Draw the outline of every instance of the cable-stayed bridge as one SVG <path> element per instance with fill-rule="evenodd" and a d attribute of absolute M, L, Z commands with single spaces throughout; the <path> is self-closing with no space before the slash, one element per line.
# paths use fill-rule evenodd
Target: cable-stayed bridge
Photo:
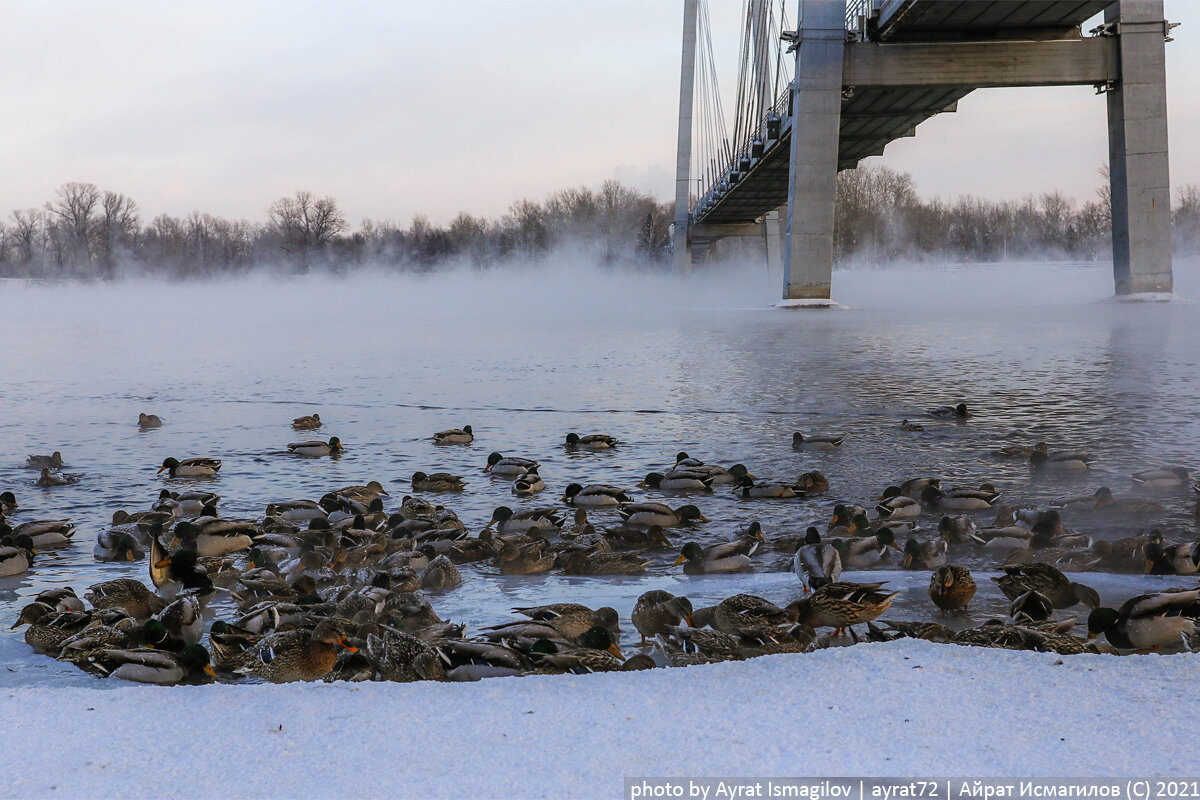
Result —
<path fill-rule="evenodd" d="M 706 0 L 685 0 L 676 195 L 675 258 L 680 266 L 690 265 L 693 251 L 730 236 L 766 236 L 768 257 L 783 261 L 785 302 L 820 304 L 831 297 L 835 174 L 883 151 L 895 139 L 914 135 L 918 125 L 935 115 L 956 111 L 958 100 L 973 91 L 991 87 L 1090 85 L 1106 98 L 1108 114 L 1115 287 L 1118 295 L 1162 295 L 1172 292 L 1171 225 L 1164 48 L 1171 28 L 1160 0 L 745 0 L 736 99 L 727 119 L 719 88 Z M 1103 24 L 1084 33 L 1082 23 L 1103 12 Z"/>

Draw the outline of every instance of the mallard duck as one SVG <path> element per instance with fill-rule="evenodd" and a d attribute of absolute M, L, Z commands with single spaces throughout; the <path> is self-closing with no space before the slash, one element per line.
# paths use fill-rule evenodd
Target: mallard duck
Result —
<path fill-rule="evenodd" d="M 727 469 L 715 464 L 707 464 L 697 459 L 691 457 L 685 452 L 681 451 L 676 457 L 676 462 L 672 472 L 686 472 L 710 478 L 712 485 L 720 485 L 733 484 L 739 482 L 741 478 L 747 476 L 753 478 L 743 464 L 735 464 Z"/>
<path fill-rule="evenodd" d="M 993 450 L 992 454 L 1001 458 L 1029 458 L 1040 448 L 1048 447 L 1045 443 L 1039 443 L 1033 446 L 1025 445 L 1009 445 Z"/>
<path fill-rule="evenodd" d="M 1189 470 L 1185 467 L 1166 467 L 1158 469 L 1148 470 L 1135 473 L 1130 477 L 1133 483 L 1145 488 L 1159 490 L 1180 488 L 1190 483 L 1192 479 Z"/>
<path fill-rule="evenodd" d="M 220 459 L 200 457 L 202 458 L 190 458 L 180 461 L 174 458 L 166 458 L 157 472 L 167 471 L 170 478 L 209 477 L 216 476 L 222 465 Z"/>
<path fill-rule="evenodd" d="M 0 492 L 0 515 L 5 515 L 12 514 L 20 507 L 12 491 Z"/>
<path fill-rule="evenodd" d="M 494 525 L 499 533 L 522 533 L 529 534 L 535 531 L 543 536 L 560 531 L 563 520 L 561 514 L 557 509 L 546 507 L 523 509 L 516 512 L 505 506 L 495 508 L 492 516 L 485 529 L 491 529 Z"/>
<path fill-rule="evenodd" d="M 603 434 L 592 434 L 581 436 L 574 433 L 569 433 L 566 435 L 565 446 L 569 449 L 604 450 L 613 448 L 620 442 L 614 437 Z"/>
<path fill-rule="evenodd" d="M 562 499 L 564 503 L 582 508 L 600 508 L 613 507 L 633 501 L 625 491 L 618 487 L 604 484 L 591 484 L 584 486 L 577 483 L 571 483 L 566 488 Z"/>
<path fill-rule="evenodd" d="M 193 517 L 212 512 L 221 500 L 220 495 L 210 491 L 198 490 L 192 490 L 180 492 L 163 489 L 160 493 L 158 502 L 152 510 L 169 512 L 176 517 Z"/>
<path fill-rule="evenodd" d="M 1147 574 L 1158 575 L 1192 575 L 1198 571 L 1197 562 L 1200 557 L 1200 542 L 1191 542 L 1166 546 L 1156 542 L 1147 543 L 1144 553 L 1146 563 L 1143 571 Z"/>
<path fill-rule="evenodd" d="M 831 543 L 838 553 L 843 567 L 857 569 L 874 567 L 882 561 L 887 547 L 902 553 L 902 550 L 896 542 L 895 532 L 892 528 L 881 527 L 872 535 L 849 538 L 835 538 Z"/>
<path fill-rule="evenodd" d="M 266 517 L 276 517 L 289 522 L 308 522 L 314 519 L 327 519 L 328 514 L 317 501 L 304 499 L 271 503 L 266 508 L 265 513 Z"/>
<path fill-rule="evenodd" d="M 796 484 L 796 489 L 805 495 L 811 495 L 822 494 L 829 491 L 830 484 L 826 476 L 818 470 L 813 470 L 804 473 L 800 476 Z"/>
<path fill-rule="evenodd" d="M 1039 622 L 1048 620 L 1053 613 L 1054 606 L 1051 600 L 1039 591 L 1031 589 L 1013 599 L 1010 606 L 1010 619 L 1017 623 L 1032 622 Z"/>
<path fill-rule="evenodd" d="M 200 644 L 189 644 L 177 653 L 148 648 L 132 650 L 118 649 L 103 650 L 89 657 L 93 665 L 105 676 L 136 682 L 163 685 L 172 685 L 203 682 L 217 676 L 211 664 L 208 651 Z"/>
<path fill-rule="evenodd" d="M 158 415 L 143 413 L 139 413 L 138 423 L 138 427 L 145 429 L 158 428 L 164 424 L 162 420 Z"/>
<path fill-rule="evenodd" d="M 797 497 L 798 493 L 795 486 L 789 484 L 773 483 L 756 483 L 750 476 L 746 476 L 741 479 L 737 494 L 746 499 L 788 499 Z"/>
<path fill-rule="evenodd" d="M 927 414 L 932 417 L 937 418 L 967 419 L 973 416 L 965 403 L 960 403 L 956 405 L 949 405 L 941 406 L 928 410 Z"/>
<path fill-rule="evenodd" d="M 1108 487 L 1099 487 L 1094 495 L 1097 499 L 1096 510 L 1108 514 L 1158 514 L 1164 512 L 1163 505 L 1148 499 L 1130 497 L 1116 497 Z"/>
<path fill-rule="evenodd" d="M 867 583 L 835 582 L 824 585 L 808 596 L 796 601 L 789 606 L 795 613 L 797 621 L 815 629 L 821 627 L 835 627 L 835 636 L 848 628 L 855 641 L 857 637 L 853 630 L 854 625 L 876 619 L 889 608 L 898 592 L 883 593 L 879 590 L 887 582 Z"/>
<path fill-rule="evenodd" d="M 651 502 L 625 504 L 618 512 L 626 524 L 645 526 L 657 525 L 661 527 L 673 527 L 695 522 L 709 522 L 695 505 L 684 505 L 675 511 L 663 503 Z"/>
<path fill-rule="evenodd" d="M 65 547 L 71 545 L 75 530 L 75 526 L 70 520 L 64 519 L 57 520 L 43 520 L 29 521 L 19 524 L 11 531 L 14 536 L 24 534 L 30 537 L 33 547 L 37 549 L 51 549 Z"/>
<path fill-rule="evenodd" d="M 713 628 L 727 634 L 737 636 L 756 636 L 774 631 L 781 625 L 794 623 L 790 612 L 758 596 L 742 593 L 724 599 L 713 609 L 711 624 Z"/>
<path fill-rule="evenodd" d="M 333 490 L 332 494 L 363 505 L 369 504 L 371 500 L 381 496 L 390 496 L 379 481 L 373 480 L 364 485 L 352 485 Z"/>
<path fill-rule="evenodd" d="M 182 592 L 152 618 L 161 624 L 170 636 L 187 644 L 194 644 L 200 642 L 204 629 L 201 602 L 195 594 Z"/>
<path fill-rule="evenodd" d="M 693 491 L 708 492 L 712 490 L 713 476 L 705 473 L 682 470 L 676 470 L 666 475 L 656 472 L 648 473 L 639 486 L 666 492 L 688 492 Z"/>
<path fill-rule="evenodd" d="M 1030 466 L 1037 469 L 1066 470 L 1085 470 L 1089 468 L 1090 461 L 1094 460 L 1093 456 L 1085 453 L 1067 452 L 1050 453 L 1045 443 L 1039 443 L 1030 457 Z"/>
<path fill-rule="evenodd" d="M 697 542 L 688 542 L 683 545 L 680 554 L 672 565 L 684 564 L 684 573 L 691 575 L 743 572 L 750 570 L 751 562 L 749 555 L 741 551 L 740 543 L 736 542 L 714 545 L 703 549 Z"/>
<path fill-rule="evenodd" d="M 677 596 L 662 590 L 651 590 L 640 595 L 631 614 L 632 623 L 641 636 L 640 646 L 647 646 L 647 638 L 667 633 L 670 626 L 677 626 L 682 621 L 686 621 L 689 626 L 693 623 L 693 608 L 689 598 Z"/>
<path fill-rule="evenodd" d="M 996 493 L 979 490 L 958 490 L 964 494 L 951 494 L 931 485 L 924 488 L 921 493 L 921 503 L 930 509 L 945 510 L 980 510 L 992 508 L 998 497 Z"/>
<path fill-rule="evenodd" d="M 52 455 L 31 455 L 27 457 L 26 468 L 42 470 L 47 469 L 60 469 L 65 465 L 60 451 L 54 451 Z"/>
<path fill-rule="evenodd" d="M 378 635 L 373 632 L 366 634 L 366 653 L 373 662 L 380 678 L 395 682 L 412 682 L 420 680 L 442 680 L 445 676 L 444 666 L 440 656 L 435 649 L 419 638 L 404 632 L 385 627 L 380 629 Z"/>
<path fill-rule="evenodd" d="M 432 438 L 435 444 L 469 444 L 473 442 L 474 437 L 471 425 L 465 425 L 460 429 L 450 429 L 438 432 L 433 434 Z"/>
<path fill-rule="evenodd" d="M 936 569 L 945 565 L 947 543 L 942 537 L 922 541 L 915 538 L 909 538 L 904 548 L 902 565 L 904 569 L 923 570 Z"/>
<path fill-rule="evenodd" d="M 1006 597 L 1012 600 L 1031 590 L 1035 590 L 1049 599 L 1054 609 L 1064 609 L 1082 603 L 1092 609 L 1099 607 L 1099 594 L 1089 586 L 1070 581 L 1065 574 L 1052 565 L 1043 563 L 1021 563 L 1007 565 L 1000 567 L 1005 574 L 991 579 L 997 584 Z"/>
<path fill-rule="evenodd" d="M 587 630 L 580 638 L 580 648 L 564 650 L 558 647 L 558 652 L 536 654 L 535 658 L 558 671 L 568 671 L 580 674 L 595 672 L 620 671 L 623 667 L 624 657 L 614 640 L 610 631 L 605 627 L 597 625 Z"/>
<path fill-rule="evenodd" d="M 446 555 L 438 555 L 430 561 L 428 565 L 421 574 L 420 579 L 422 588 L 432 591 L 445 591 L 456 587 L 462 584 L 462 576 L 457 568 Z"/>
<path fill-rule="evenodd" d="M 833 451 L 839 449 L 844 440 L 844 435 L 812 434 L 805 434 L 796 430 L 792 438 L 792 445 L 794 449 L 814 451 Z"/>
<path fill-rule="evenodd" d="M 960 565 L 947 565 L 937 568 L 931 575 L 928 592 L 932 601 L 942 612 L 963 610 L 967 606 L 976 593 L 977 586 L 968 568 Z"/>
<path fill-rule="evenodd" d="M 164 600 L 153 593 L 141 582 L 131 578 L 120 578 L 90 586 L 85 598 L 98 610 L 113 608 L 121 609 L 134 619 L 145 620 L 162 610 L 166 604 Z"/>
<path fill-rule="evenodd" d="M 136 538 L 127 532 L 107 530 L 97 534 L 97 541 L 93 551 L 94 557 L 97 561 L 105 562 L 120 561 L 136 561 L 146 557 L 146 552 L 144 548 Z"/>
<path fill-rule="evenodd" d="M 228 672 L 241 663 L 243 653 L 255 645 L 264 635 L 229 623 L 223 620 L 215 620 L 210 628 L 209 635 L 212 663 L 218 671 Z"/>
<path fill-rule="evenodd" d="M 438 492 L 459 492 L 465 489 L 466 483 L 463 478 L 446 472 L 437 472 L 430 474 L 419 471 L 413 474 L 411 484 L 413 491 Z"/>
<path fill-rule="evenodd" d="M 39 487 L 46 488 L 63 486 L 75 484 L 79 481 L 79 477 L 75 475 L 71 475 L 54 473 L 48 468 L 43 468 L 34 484 Z"/>
<path fill-rule="evenodd" d="M 619 616 L 614 608 L 606 606 L 595 609 L 576 603 L 557 603 L 548 605 L 529 607 L 517 607 L 512 610 L 536 622 L 548 625 L 561 637 L 572 643 L 579 643 L 586 631 L 594 626 L 605 627 L 615 638 L 620 636 Z M 497 630 L 507 626 L 496 626 L 491 630 Z"/>
<path fill-rule="evenodd" d="M 224 556 L 245 550 L 253 545 L 252 535 L 258 534 L 256 523 L 242 521 L 200 517 L 194 522 L 180 521 L 173 530 L 174 540 L 172 544 L 179 543 L 184 547 L 195 551 L 197 556 L 206 558 Z"/>
<path fill-rule="evenodd" d="M 293 419 L 292 424 L 293 429 L 300 430 L 312 430 L 319 429 L 323 424 L 318 412 L 313 414 L 301 416 Z"/>
<path fill-rule="evenodd" d="M 576 550 L 568 555 L 563 571 L 570 575 L 628 575 L 644 573 L 649 562 L 633 553 L 596 552 L 589 550 Z"/>
<path fill-rule="evenodd" d="M 885 489 L 876 506 L 876 512 L 882 518 L 899 520 L 904 519 L 912 519 L 920 516 L 922 509 L 920 502 L 904 495 L 901 488 L 897 486 L 891 486 Z"/>
<path fill-rule="evenodd" d="M 618 547 L 639 550 L 659 550 L 671 548 L 672 544 L 665 530 L 659 526 L 640 527 L 636 526 L 622 526 L 605 530 L 605 538 Z"/>
<path fill-rule="evenodd" d="M 206 571 L 199 566 L 197 552 L 190 548 L 181 549 L 170 555 L 161 557 L 165 552 L 156 538 L 152 538 L 151 545 L 150 572 L 152 580 L 161 594 L 169 599 L 174 597 L 184 590 L 195 590 L 203 605 L 216 590 Z"/>
<path fill-rule="evenodd" d="M 357 652 L 333 620 L 323 619 L 311 630 L 300 629 L 269 634 L 244 653 L 240 663 L 232 671 L 241 674 L 252 675 L 276 683 L 319 680 L 331 671 L 337 663 L 339 648 Z"/>
<path fill-rule="evenodd" d="M 686 666 L 744 659 L 741 644 L 738 638 L 719 631 L 688 627 L 669 626 L 665 635 L 657 635 L 656 640 L 673 666 Z"/>
<path fill-rule="evenodd" d="M 326 442 L 315 440 L 287 444 L 288 453 L 306 457 L 319 457 L 335 455 L 345 451 L 339 437 L 333 436 Z"/>
<path fill-rule="evenodd" d="M 902 431 L 909 432 L 919 432 L 924 431 L 924 426 L 913 422 L 905 418 L 901 423 L 900 427 Z"/>
<path fill-rule="evenodd" d="M 831 533 L 838 529 L 845 529 L 847 533 L 852 532 L 855 528 L 854 519 L 860 515 L 865 516 L 865 510 L 858 507 L 852 507 L 839 503 L 834 506 L 833 514 L 827 526 L 827 533 Z"/>
<path fill-rule="evenodd" d="M 538 472 L 538 467 L 534 466 L 523 475 L 515 480 L 512 487 L 513 494 L 520 497 L 527 497 L 542 492 L 546 487 L 544 482 Z"/>
<path fill-rule="evenodd" d="M 963 513 L 955 516 L 944 516 L 939 520 L 938 529 L 939 534 L 949 543 L 965 543 L 978 531 L 978 527 L 972 519 Z"/>
<path fill-rule="evenodd" d="M 7 535 L 0 539 L 0 577 L 9 577 L 25 573 L 32 565 L 36 551 L 30 537 L 25 534 L 15 535 Z"/>
<path fill-rule="evenodd" d="M 1178 645 L 1184 636 L 1194 636 L 1196 632 L 1196 620 L 1182 615 L 1200 599 L 1200 590 L 1190 590 L 1138 595 L 1127 600 L 1118 610 L 1102 607 L 1093 610 L 1088 617 L 1088 640 L 1093 639 L 1103 632 L 1110 644 L 1120 649 L 1134 649 L 1145 650 Z"/>
<path fill-rule="evenodd" d="M 29 625 L 24 634 L 24 639 L 34 650 L 57 657 L 64 642 L 87 627 L 93 620 L 93 616 L 90 612 L 78 611 L 57 611 L 49 605 L 39 601 L 24 606 L 17 620 L 10 628 L 15 629 L 23 625 Z"/>
<path fill-rule="evenodd" d="M 544 542 L 537 542 L 529 544 L 520 544 L 512 542 L 504 542 L 494 560 L 503 575 L 521 575 L 540 574 L 550 571 L 554 564 L 555 556 L 546 546 Z"/>
<path fill-rule="evenodd" d="M 971 541 L 990 550 L 1005 552 L 1022 551 L 1032 549 L 1035 535 L 1032 530 L 1018 525 L 1007 525 L 1007 526 L 983 528 L 977 530 L 970 535 Z M 1049 545 L 1048 539 L 1044 544 Z"/>
<path fill-rule="evenodd" d="M 56 612 L 71 611 L 81 612 L 85 610 L 84 604 L 78 597 L 72 587 L 68 586 L 51 589 L 42 590 L 35 596 L 34 600 L 47 605 Z"/>
<path fill-rule="evenodd" d="M 954 631 L 944 625 L 934 622 L 923 622 L 884 620 L 879 620 L 883 628 L 878 627 L 871 622 L 867 623 L 868 634 L 865 638 L 869 641 L 887 642 L 903 638 L 913 638 L 940 643 L 950 643 L 955 639 Z"/>
<path fill-rule="evenodd" d="M 517 457 L 506 457 L 496 451 L 489 455 L 484 471 L 497 477 L 514 479 L 522 476 L 529 472 L 531 468 L 540 466 L 538 461 Z"/>
<path fill-rule="evenodd" d="M 806 532 L 804 543 L 796 552 L 793 559 L 793 571 L 801 582 L 806 593 L 813 589 L 819 588 L 827 583 L 839 581 L 842 571 L 842 562 L 838 549 L 831 544 L 822 542 L 819 532 L 815 527 L 809 527 Z"/>

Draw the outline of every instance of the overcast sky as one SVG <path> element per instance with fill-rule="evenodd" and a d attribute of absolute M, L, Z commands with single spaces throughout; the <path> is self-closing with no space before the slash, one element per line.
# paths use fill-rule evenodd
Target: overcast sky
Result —
<path fill-rule="evenodd" d="M 367 217 L 405 221 L 419 211 L 442 223 L 461 210 L 497 216 L 519 197 L 539 198 L 562 187 L 616 178 L 665 198 L 672 196 L 682 0 L 458 0 L 454 2 L 197 2 L 0 0 L 0 88 L 4 101 L 0 138 L 0 217 L 12 209 L 42 205 L 65 180 L 89 181 L 136 198 L 146 219 L 163 212 L 179 215 L 198 209 L 225 216 L 262 219 L 271 200 L 300 188 L 336 196 L 353 225 Z M 960 102 L 958 113 L 937 117 L 872 161 L 912 173 L 922 194 L 976 194 L 999 199 L 1058 188 L 1078 198 L 1091 197 L 1107 154 L 1104 100 L 1087 87 L 978 91 Z M 1200 1 L 1167 0 L 1167 16 L 1182 23 L 1168 49 L 1173 182 L 1200 182 L 1200 92 Z M 712 19 L 722 71 L 734 78 L 741 0 L 712 0 Z"/>

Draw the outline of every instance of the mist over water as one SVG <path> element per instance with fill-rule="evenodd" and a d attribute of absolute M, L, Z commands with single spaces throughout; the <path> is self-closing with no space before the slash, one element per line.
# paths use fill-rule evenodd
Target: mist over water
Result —
<path fill-rule="evenodd" d="M 94 680 L 32 652 L 9 626 L 26 598 L 49 585 L 85 586 L 125 575 L 147 580 L 146 564 L 96 564 L 91 547 L 115 509 L 147 509 L 167 482 L 154 473 L 165 457 L 216 456 L 226 463 L 212 484 L 225 517 L 259 517 L 268 501 L 318 497 L 330 488 L 377 479 L 389 488 L 393 512 L 415 470 L 446 470 L 468 478 L 466 494 L 440 497 L 477 534 L 497 505 L 556 505 L 566 483 L 603 481 L 632 488 L 648 471 L 672 465 L 679 449 L 717 463 L 745 462 L 759 478 L 794 481 L 804 470 L 821 469 L 831 480 L 832 492 L 816 500 L 742 501 L 727 488 L 692 499 L 713 522 L 673 536 L 675 543 L 723 541 L 754 518 L 762 521 L 768 539 L 826 521 L 835 502 L 869 503 L 885 485 L 920 475 L 941 475 L 945 486 L 991 481 L 1010 503 L 1036 503 L 1105 486 L 1130 494 L 1130 472 L 1170 464 L 1200 468 L 1200 305 L 1112 305 L 1112 273 L 1106 268 L 1014 264 L 940 269 L 838 271 L 833 294 L 848 308 L 822 312 L 772 311 L 782 278 L 757 265 L 705 265 L 684 276 L 587 267 L 569 254 L 528 268 L 398 276 L 386 273 L 177 283 L 141 281 L 59 286 L 0 282 L 3 379 L 0 386 L 0 488 L 15 490 L 22 509 L 11 521 L 70 516 L 79 528 L 72 547 L 39 555 L 30 573 L 0 581 L 0 658 L 20 668 L 0 683 Z M 499 577 L 489 564 L 465 567 L 466 585 L 431 601 L 443 618 L 477 624 L 507 619 L 510 605 L 569 599 L 614 605 L 626 617 L 640 592 L 660 586 L 704 601 L 744 590 L 789 600 L 799 588 L 788 570 L 791 558 L 769 549 L 755 558 L 756 575 L 687 578 L 669 565 L 676 551 L 655 554 L 647 575 L 633 578 Z M 1082 475 L 1036 476 L 1022 460 L 1001 461 L 989 454 L 999 445 L 1040 442 L 1094 453 L 1097 468 Z M 541 459 L 547 492 L 521 502 L 480 470 L 490 451 Z M 339 460 L 288 457 L 286 443 L 315 437 L 290 430 L 291 418 L 315 411 L 326 421 L 318 436 L 339 435 L 348 450 Z M 1113 538 L 1152 521 L 1174 540 L 1193 537 L 1192 498 L 1183 493 L 1155 497 L 1168 508 L 1161 518 L 1087 532 Z M 35 489 L 36 472 L 20 468 L 27 454 L 61 450 L 78 486 Z M 932 406 L 966 400 L 978 416 L 965 425 L 923 419 L 924 433 L 902 433 L 898 424 Z M 560 446 L 567 431 L 611 433 L 627 444 L 609 454 L 570 454 Z M 896 615 L 929 616 L 925 572 L 887 577 L 906 589 Z M 789 445 L 794 430 L 848 434 L 839 453 L 797 453 Z M 433 431 L 470 423 L 478 436 L 472 447 L 436 448 L 427 438 Z M 1200 263 L 1181 260 L 1175 268 L 1179 295 L 1200 300 Z M 1122 599 L 1141 578 L 1121 577 L 1099 585 L 1106 601 Z M 980 614 L 1002 610 L 1001 595 L 981 585 Z M 142 410 L 163 416 L 165 427 L 140 433 L 135 423 Z M 597 526 L 616 524 L 617 515 L 596 513 Z M 965 550 L 959 560 L 988 570 Z"/>

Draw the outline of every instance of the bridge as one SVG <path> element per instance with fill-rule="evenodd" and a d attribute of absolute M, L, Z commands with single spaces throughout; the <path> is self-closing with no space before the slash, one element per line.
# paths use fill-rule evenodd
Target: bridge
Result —
<path fill-rule="evenodd" d="M 890 141 L 914 135 L 919 125 L 937 114 L 955 112 L 960 98 L 983 88 L 1090 85 L 1107 100 L 1114 281 L 1117 296 L 1162 295 L 1173 291 L 1170 192 L 1165 81 L 1165 47 L 1172 25 L 1166 21 L 1161 0 L 790 0 L 797 13 L 795 27 L 788 24 L 788 0 L 746 0 L 736 102 L 731 126 L 726 124 L 711 47 L 712 34 L 704 0 L 685 0 L 673 257 L 682 269 L 691 264 L 692 253 L 726 237 L 766 236 L 768 259 L 783 261 L 783 305 L 824 305 L 830 302 L 833 259 L 834 193 L 837 172 L 883 152 Z M 1103 11 L 1103 24 L 1085 34 L 1082 23 Z"/>

